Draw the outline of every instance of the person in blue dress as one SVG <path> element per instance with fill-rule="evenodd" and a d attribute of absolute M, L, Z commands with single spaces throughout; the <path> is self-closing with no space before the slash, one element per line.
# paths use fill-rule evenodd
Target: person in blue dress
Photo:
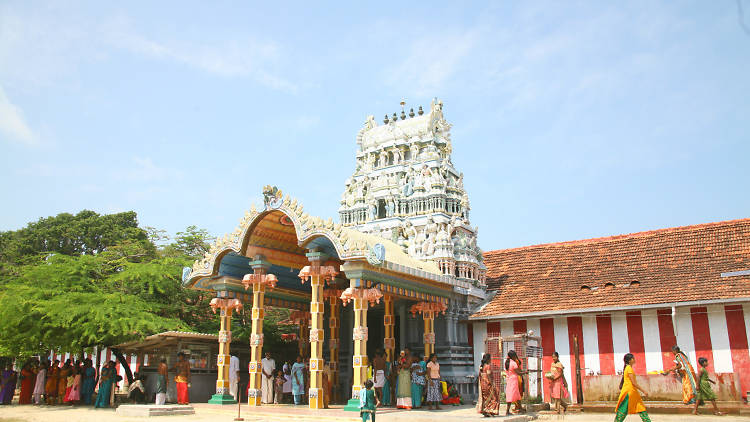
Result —
<path fill-rule="evenodd" d="M 99 382 L 99 389 L 95 403 L 95 408 L 104 408 L 110 406 L 110 396 L 112 391 L 112 387 L 116 377 L 115 368 L 115 362 L 110 360 L 102 370 Z"/>
<path fill-rule="evenodd" d="M 302 356 L 298 356 L 295 363 L 293 365 L 291 370 L 292 384 L 292 392 L 294 399 L 294 404 L 298 405 L 302 403 L 302 397 L 304 393 L 304 373 L 305 367 Z"/>
<path fill-rule="evenodd" d="M 96 370 L 93 366 L 91 359 L 87 358 L 84 363 L 84 367 L 82 373 L 81 395 L 81 399 L 84 405 L 92 405 L 92 397 L 96 383 Z"/>
<path fill-rule="evenodd" d="M 367 422 L 369 417 L 371 417 L 373 422 L 375 422 L 376 407 L 381 404 L 373 388 L 374 385 L 372 381 L 368 379 L 364 385 L 365 389 L 359 391 L 360 397 L 360 415 L 363 422 Z"/>

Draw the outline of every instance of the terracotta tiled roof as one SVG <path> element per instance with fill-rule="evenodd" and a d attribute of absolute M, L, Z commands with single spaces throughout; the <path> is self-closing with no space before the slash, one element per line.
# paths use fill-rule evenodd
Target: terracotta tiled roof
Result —
<path fill-rule="evenodd" d="M 668 303 L 750 297 L 750 275 L 721 277 L 722 273 L 745 270 L 750 270 L 750 218 L 585 240 L 548 244 L 485 252 L 484 259 L 488 269 L 487 278 L 488 289 L 497 291 L 495 297 L 471 318 L 491 318 L 506 315 L 650 305 Z"/>

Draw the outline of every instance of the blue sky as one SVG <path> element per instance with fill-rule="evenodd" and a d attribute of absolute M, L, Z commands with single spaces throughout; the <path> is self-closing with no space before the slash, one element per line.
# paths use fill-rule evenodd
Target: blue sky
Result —
<path fill-rule="evenodd" d="M 89 208 L 103 213 L 137 210 L 141 224 L 176 232 L 193 223 L 218 236 L 231 231 L 252 202 L 260 202 L 262 185 L 273 184 L 302 201 L 309 214 L 335 218 L 344 181 L 354 169 L 355 136 L 367 116 L 396 112 L 403 97 L 410 106 L 428 106 L 432 97 L 443 99 L 446 118 L 451 122 L 455 164 L 464 174 L 472 205 L 472 224 L 479 226 L 479 245 L 486 250 L 619 234 L 660 228 L 750 217 L 750 30 L 750 1 L 719 0 L 671 2 L 368 2 L 348 2 L 312 5 L 308 2 L 3 2 L 0 6 L 0 152 L 0 230 L 16 229 L 43 216 Z"/>

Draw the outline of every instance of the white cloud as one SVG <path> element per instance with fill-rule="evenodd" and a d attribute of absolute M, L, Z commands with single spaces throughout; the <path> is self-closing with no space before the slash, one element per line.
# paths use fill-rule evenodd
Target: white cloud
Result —
<path fill-rule="evenodd" d="M 174 61 L 211 74 L 227 77 L 247 76 L 264 86 L 286 92 L 295 93 L 298 88 L 296 84 L 269 70 L 270 64 L 279 57 L 279 48 L 273 41 L 261 41 L 254 39 L 237 40 L 212 44 L 205 42 L 203 44 L 153 40 L 132 29 L 127 21 L 119 20 L 107 25 L 106 36 L 107 41 L 116 47 L 124 49 L 132 53 L 160 60 Z"/>
<path fill-rule="evenodd" d="M 386 69 L 386 81 L 392 85 L 411 87 L 414 96 L 430 96 L 444 89 L 444 84 L 458 71 L 463 60 L 472 50 L 476 45 L 480 37 L 480 29 L 472 29 L 457 34 L 445 32 L 435 33 L 429 33 L 413 40 L 404 53 L 405 59 L 393 66 Z"/>
<path fill-rule="evenodd" d="M 29 146 L 37 145 L 37 137 L 25 120 L 22 110 L 10 101 L 5 92 L 2 86 L 0 86 L 0 131 L 4 134 L 6 138 L 13 142 L 20 143 Z"/>

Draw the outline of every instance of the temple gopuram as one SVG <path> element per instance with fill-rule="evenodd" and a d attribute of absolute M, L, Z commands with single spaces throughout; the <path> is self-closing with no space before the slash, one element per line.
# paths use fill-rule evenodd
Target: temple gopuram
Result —
<path fill-rule="evenodd" d="M 264 307 L 291 308 L 300 328 L 301 350 L 309 360 L 310 382 L 308 394 L 310 408 L 323 408 L 322 372 L 324 363 L 329 363 L 334 387 L 355 398 L 366 380 L 368 361 L 377 349 L 383 349 L 390 362 L 406 347 L 426 355 L 437 352 L 443 378 L 454 383 L 462 396 L 476 396 L 475 369 L 467 324 L 461 323 L 486 296 L 486 269 L 477 240 L 478 229 L 470 224 L 470 205 L 462 175 L 452 163 L 451 125 L 443 117 L 443 104 L 435 98 L 427 111 L 401 108 L 401 112 L 385 116 L 381 125 L 370 115 L 356 137 L 358 148 L 354 173 L 346 181 L 339 209 L 339 223 L 306 214 L 301 203 L 269 185 L 263 188 L 264 204 L 247 211 L 234 231 L 218 239 L 205 256 L 182 274 L 185 285 L 212 293 L 211 305 L 222 320 L 219 334 L 218 377 L 212 403 L 233 403 L 228 380 L 232 313 L 243 309 L 252 315 L 249 405 L 260 405 L 261 368 Z"/>

